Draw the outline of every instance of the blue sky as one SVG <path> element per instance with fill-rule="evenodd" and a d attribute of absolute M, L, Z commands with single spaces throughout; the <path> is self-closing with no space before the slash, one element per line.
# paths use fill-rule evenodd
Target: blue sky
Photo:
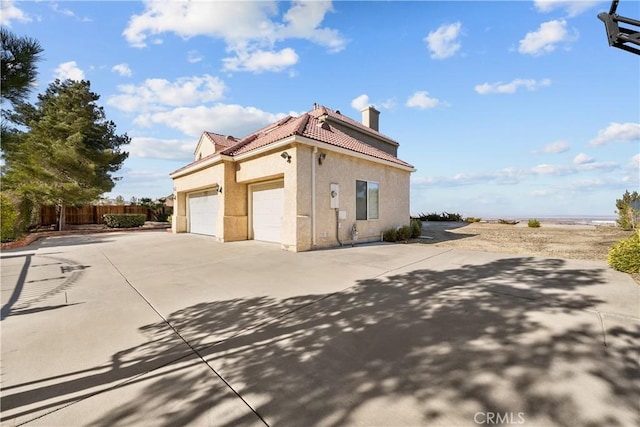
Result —
<path fill-rule="evenodd" d="M 359 120 L 361 107 L 371 104 L 381 110 L 380 131 L 400 142 L 399 157 L 417 167 L 411 181 L 411 212 L 458 212 L 465 216 L 490 217 L 576 215 L 614 215 L 615 201 L 626 190 L 637 190 L 640 184 L 640 56 L 607 46 L 604 26 L 595 15 L 609 9 L 610 1 L 539 1 L 291 2 L 57 1 L 2 1 L 2 24 L 17 34 L 37 38 L 44 48 L 36 94 L 56 78 L 87 79 L 97 93 L 109 119 L 115 121 L 119 132 L 131 136 L 130 155 L 119 173 L 122 179 L 108 196 L 162 197 L 173 192 L 169 173 L 191 161 L 200 134 L 204 130 L 241 137 L 286 115 L 309 111 L 316 102 Z M 640 19 L 640 2 L 621 0 L 618 13 Z"/>

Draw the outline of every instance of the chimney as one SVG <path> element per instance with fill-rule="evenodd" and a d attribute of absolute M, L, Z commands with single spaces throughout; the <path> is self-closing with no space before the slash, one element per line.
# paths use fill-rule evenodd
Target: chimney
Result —
<path fill-rule="evenodd" d="M 376 131 L 379 131 L 379 116 L 380 112 L 373 107 L 372 105 L 361 110 L 362 114 L 362 124 Z"/>

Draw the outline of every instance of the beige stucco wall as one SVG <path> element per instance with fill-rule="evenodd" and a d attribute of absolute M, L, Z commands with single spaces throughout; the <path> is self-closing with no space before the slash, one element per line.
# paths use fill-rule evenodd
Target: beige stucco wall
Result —
<path fill-rule="evenodd" d="M 410 215 L 409 206 L 409 186 L 410 172 L 382 164 L 328 151 L 322 165 L 316 165 L 316 234 L 317 246 L 328 246 L 337 244 L 336 231 L 336 211 L 330 207 L 330 190 L 332 182 L 339 185 L 339 211 L 346 212 L 346 218 L 339 220 L 338 235 L 342 243 L 349 243 L 353 241 L 352 229 L 355 223 L 358 232 L 357 241 L 366 241 L 379 240 L 382 232 L 386 229 L 408 224 Z M 356 180 L 373 181 L 379 183 L 379 219 L 365 220 L 356 220 Z"/>
<path fill-rule="evenodd" d="M 389 228 L 409 224 L 409 184 L 410 172 L 375 162 L 319 148 L 314 154 L 314 148 L 305 144 L 294 143 L 271 151 L 261 153 L 254 157 L 231 161 L 226 160 L 204 170 L 175 179 L 176 196 L 173 232 L 186 232 L 187 228 L 186 195 L 196 189 L 201 190 L 219 183 L 222 188 L 219 214 L 216 220 L 216 230 L 223 230 L 219 239 L 225 241 L 252 239 L 250 202 L 252 187 L 261 183 L 279 181 L 284 185 L 284 212 L 281 241 L 282 248 L 293 251 L 303 251 L 318 247 L 335 246 L 338 242 L 336 236 L 336 211 L 330 207 L 330 186 L 333 182 L 339 185 L 339 210 L 346 212 L 346 218 L 339 220 L 338 234 L 342 243 L 353 243 L 352 226 L 356 224 L 359 242 L 379 240 L 382 232 Z M 355 192 L 356 180 L 373 181 L 379 183 L 379 219 L 355 221 L 356 207 Z M 315 220 L 316 224 L 316 246 L 313 245 L 312 173 L 315 168 L 316 190 Z M 323 152 L 327 155 L 322 165 L 318 164 L 318 155 Z M 290 163 L 280 156 L 285 150 L 291 157 Z"/>
<path fill-rule="evenodd" d="M 215 153 L 215 147 L 209 138 L 202 134 L 194 152 L 194 160 L 199 160 L 197 159 L 203 158 Z"/>

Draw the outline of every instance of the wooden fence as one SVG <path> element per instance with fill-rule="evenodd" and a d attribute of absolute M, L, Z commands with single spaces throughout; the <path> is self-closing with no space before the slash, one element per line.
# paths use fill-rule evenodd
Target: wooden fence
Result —
<path fill-rule="evenodd" d="M 65 223 L 71 225 L 94 224 L 103 224 L 103 215 L 112 213 L 119 214 L 127 213 L 138 214 L 146 214 L 146 221 L 152 221 L 156 219 L 156 211 L 150 208 L 142 206 L 116 205 L 103 205 L 93 206 L 88 205 L 80 207 L 65 207 Z M 40 225 L 49 225 L 57 223 L 58 217 L 55 206 L 42 206 L 40 210 Z M 160 209 L 165 212 L 173 209 L 165 207 Z"/>

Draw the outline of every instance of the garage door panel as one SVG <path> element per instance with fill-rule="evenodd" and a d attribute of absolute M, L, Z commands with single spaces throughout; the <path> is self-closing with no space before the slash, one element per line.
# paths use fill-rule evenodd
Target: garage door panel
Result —
<path fill-rule="evenodd" d="M 284 213 L 284 190 L 281 186 L 280 188 L 256 189 L 252 192 L 253 220 L 253 238 L 256 240 L 281 243 L 282 221 Z"/>
<path fill-rule="evenodd" d="M 218 212 L 219 199 L 217 192 L 209 191 L 189 195 L 189 232 L 195 234 L 216 235 L 215 225 Z"/>

